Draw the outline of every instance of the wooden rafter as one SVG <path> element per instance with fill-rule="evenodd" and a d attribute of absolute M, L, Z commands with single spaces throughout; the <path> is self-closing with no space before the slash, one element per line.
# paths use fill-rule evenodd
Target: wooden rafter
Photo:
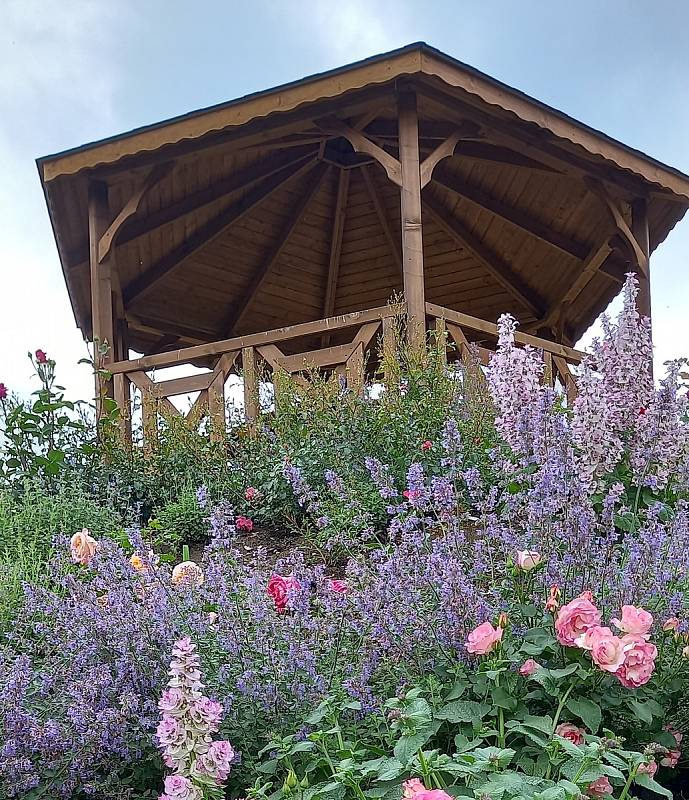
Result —
<path fill-rule="evenodd" d="M 606 210 L 616 228 L 633 252 L 635 260 L 644 276 L 648 277 L 648 256 L 637 239 L 623 215 L 618 203 L 608 192 L 601 182 L 588 177 L 585 182 L 590 191 L 598 198 Z"/>
<path fill-rule="evenodd" d="M 98 246 L 98 260 L 100 264 L 108 256 L 115 245 L 116 239 L 124 226 L 138 211 L 147 193 L 165 177 L 170 173 L 173 167 L 173 162 L 164 162 L 152 168 L 137 188 L 101 237 Z"/>
<path fill-rule="evenodd" d="M 588 249 L 586 245 L 574 241 L 552 229 L 549 225 L 507 204 L 480 188 L 470 184 L 461 177 L 456 175 L 444 168 L 439 167 L 433 177 L 434 181 L 457 195 L 490 212 L 569 256 L 582 260 L 588 256 Z"/>
<path fill-rule="evenodd" d="M 337 287 L 339 275 L 340 259 L 346 214 L 350 177 L 349 170 L 339 170 L 338 186 L 332 228 L 330 246 L 328 272 L 323 307 L 323 317 L 329 317 L 334 313 Z M 322 346 L 327 346 L 329 339 L 329 335 L 325 334 L 322 338 Z"/>
<path fill-rule="evenodd" d="M 292 211 L 279 236 L 266 258 L 251 279 L 242 296 L 233 306 L 222 326 L 223 335 L 231 335 L 244 317 L 254 298 L 271 270 L 280 257 L 292 233 L 302 218 L 311 200 L 319 188 L 327 172 L 332 168 L 322 164 L 314 171 L 297 205 Z"/>
<path fill-rule="evenodd" d="M 494 277 L 496 281 L 526 309 L 537 318 L 543 315 L 543 303 L 536 293 L 529 287 L 523 281 L 505 261 L 482 242 L 456 217 L 452 214 L 432 195 L 427 192 L 424 196 L 424 207 L 433 218 L 458 246 L 466 250 Z"/>
<path fill-rule="evenodd" d="M 402 265 L 401 238 L 399 234 L 396 236 L 392 230 L 386 214 L 384 205 L 375 185 L 373 178 L 368 168 L 364 165 L 360 170 L 370 198 L 372 202 L 379 222 L 389 246 L 400 275 L 402 275 Z"/>
<path fill-rule="evenodd" d="M 231 225 L 239 220 L 278 189 L 313 168 L 317 162 L 312 159 L 292 166 L 287 176 L 281 171 L 269 177 L 239 200 L 213 218 L 174 249 L 148 268 L 145 272 L 130 283 L 123 292 L 124 301 L 126 306 L 141 298 L 152 290 L 154 286 L 172 270 L 182 265 L 187 259 L 227 231 Z"/>
<path fill-rule="evenodd" d="M 453 155 L 456 147 L 462 136 L 462 131 L 458 129 L 436 147 L 420 164 L 420 182 L 422 190 L 430 181 L 435 168 L 441 160 Z"/>

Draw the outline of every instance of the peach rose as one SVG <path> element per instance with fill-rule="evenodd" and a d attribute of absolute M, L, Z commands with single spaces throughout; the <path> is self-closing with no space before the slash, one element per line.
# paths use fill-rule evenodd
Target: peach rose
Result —
<path fill-rule="evenodd" d="M 137 554 L 133 554 L 130 558 L 130 563 L 134 570 L 139 571 L 144 571 L 145 567 L 144 563 L 141 557 Z"/>
<path fill-rule="evenodd" d="M 525 572 L 527 572 L 539 565 L 543 561 L 541 556 L 537 551 L 521 550 L 516 550 L 516 564 L 519 569 Z"/>
<path fill-rule="evenodd" d="M 622 685 L 628 688 L 637 688 L 647 683 L 650 679 L 655 668 L 655 660 L 658 654 L 656 647 L 642 636 L 626 635 L 622 639 L 624 654 L 623 663 L 617 671 L 616 676 Z"/>
<path fill-rule="evenodd" d="M 70 548 L 72 559 L 75 563 L 79 563 L 86 566 L 95 554 L 99 547 L 99 543 L 91 536 L 88 529 L 84 528 L 72 536 L 70 540 Z"/>
<path fill-rule="evenodd" d="M 171 579 L 172 585 L 178 585 L 182 584 L 187 586 L 198 587 L 202 585 L 204 581 L 204 576 L 200 567 L 194 561 L 186 561 L 178 564 L 173 568 Z"/>
<path fill-rule="evenodd" d="M 540 664 L 532 658 L 530 658 L 524 662 L 521 666 L 519 670 L 519 674 L 526 677 L 530 676 L 536 672 L 537 670 L 541 668 Z"/>
<path fill-rule="evenodd" d="M 597 626 L 588 629 L 585 634 L 577 638 L 576 642 L 579 647 L 590 652 L 593 660 L 602 670 L 615 673 L 623 663 L 625 659 L 625 653 L 623 640 L 613 634 L 610 628 Z"/>
<path fill-rule="evenodd" d="M 584 737 L 584 730 L 571 723 L 561 723 L 555 730 L 555 734 L 570 741 L 577 746 L 583 744 L 585 740 Z"/>
<path fill-rule="evenodd" d="M 568 646 L 576 646 L 578 638 L 587 632 L 590 628 L 598 626 L 601 621 L 601 614 L 588 597 L 589 593 L 585 593 L 559 609 L 555 622 L 555 628 L 558 641 L 562 644 Z"/>
<path fill-rule="evenodd" d="M 612 794 L 613 788 L 609 780 L 606 776 L 603 776 L 589 784 L 586 790 L 586 794 L 590 797 L 600 799 Z"/>
<path fill-rule="evenodd" d="M 623 605 L 621 619 L 612 619 L 612 623 L 620 630 L 627 634 L 638 636 L 646 636 L 653 622 L 653 618 L 651 614 L 645 610 L 631 605 Z"/>
<path fill-rule="evenodd" d="M 479 655 L 485 655 L 492 651 L 502 639 L 503 631 L 502 627 L 493 628 L 490 622 L 484 622 L 472 631 L 469 635 L 466 644 L 467 652 Z"/>

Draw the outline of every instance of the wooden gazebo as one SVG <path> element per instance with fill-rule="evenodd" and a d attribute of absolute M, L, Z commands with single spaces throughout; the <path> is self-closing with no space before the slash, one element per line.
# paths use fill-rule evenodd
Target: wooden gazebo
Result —
<path fill-rule="evenodd" d="M 190 417 L 222 416 L 225 379 L 242 366 L 247 416 L 255 415 L 257 357 L 271 368 L 299 374 L 307 366 L 344 371 L 359 385 L 364 356 L 393 312 L 386 304 L 392 294 L 404 292 L 411 346 L 420 346 L 427 323 L 439 319 L 462 350 L 473 340 L 485 349 L 495 337 L 495 316 L 508 310 L 520 321 L 521 339 L 542 347 L 554 370 L 569 381 L 567 364 L 581 358 L 572 345 L 613 298 L 630 269 L 639 273 L 641 312 L 650 315 L 649 256 L 689 208 L 689 177 L 616 141 L 422 43 L 38 160 L 38 166 L 76 321 L 86 338 L 99 343 L 100 360 L 114 379 L 100 378 L 99 391 L 128 406 L 131 382 L 142 390 L 150 423 L 154 399 L 163 413 L 178 413 L 167 397 L 200 390 Z M 207 364 L 209 372 L 155 382 L 150 371 L 181 364 Z M 130 360 L 130 349 L 145 356 Z"/>

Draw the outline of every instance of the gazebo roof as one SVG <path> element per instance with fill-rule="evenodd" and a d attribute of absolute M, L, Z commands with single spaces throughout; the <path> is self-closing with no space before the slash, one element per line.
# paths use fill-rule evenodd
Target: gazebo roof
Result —
<path fill-rule="evenodd" d="M 631 226 L 631 203 L 641 197 L 647 201 L 651 251 L 660 244 L 689 207 L 689 180 L 687 176 L 420 42 L 343 67 L 37 160 L 77 325 L 91 337 L 88 213 L 88 186 L 92 181 L 107 183 L 113 236 L 101 239 L 102 257 L 114 251 L 117 285 L 133 348 L 148 354 L 176 342 L 193 344 L 382 305 L 401 285 L 399 190 L 380 165 L 380 150 L 397 156 L 396 91 L 413 85 L 418 99 L 420 145 L 423 157 L 455 135 L 453 154 L 437 166 L 423 194 L 424 265 L 427 301 L 487 319 L 509 310 L 529 329 L 552 320 L 552 309 L 566 302 L 564 333 L 572 342 L 585 330 L 616 293 L 632 258 L 625 228 Z M 376 161 L 367 154 L 367 142 L 379 148 Z"/>

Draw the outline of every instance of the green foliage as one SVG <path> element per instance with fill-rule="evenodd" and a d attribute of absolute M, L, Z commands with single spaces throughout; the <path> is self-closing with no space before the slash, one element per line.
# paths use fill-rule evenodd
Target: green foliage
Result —
<path fill-rule="evenodd" d="M 195 490 L 190 487 L 186 487 L 178 494 L 176 499 L 156 510 L 153 517 L 148 524 L 148 528 L 151 534 L 151 540 L 156 550 L 170 551 L 179 553 L 181 546 L 185 543 L 197 543 L 203 539 L 207 533 L 208 528 L 207 515 L 200 506 L 196 496 Z"/>
<path fill-rule="evenodd" d="M 0 551 L 0 633 L 10 629 L 16 616 L 20 613 L 24 598 L 24 583 L 28 583 L 34 586 L 40 585 L 44 578 L 44 571 L 45 563 L 43 550 L 39 544 L 30 540 L 17 542 L 11 550 Z"/>

